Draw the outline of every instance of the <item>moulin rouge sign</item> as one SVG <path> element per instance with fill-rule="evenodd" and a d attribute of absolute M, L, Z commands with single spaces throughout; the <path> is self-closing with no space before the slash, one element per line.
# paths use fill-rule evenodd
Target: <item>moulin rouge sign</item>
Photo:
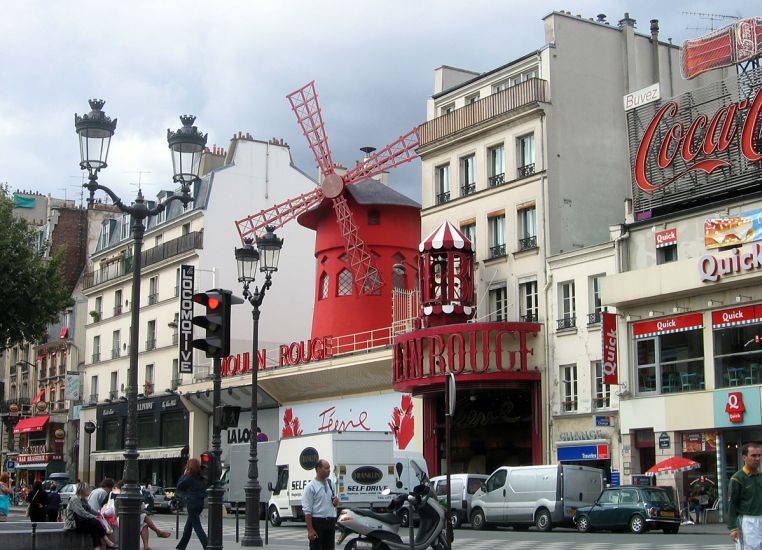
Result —
<path fill-rule="evenodd" d="M 330 358 L 334 356 L 334 339 L 330 336 L 326 336 L 279 346 L 278 367 L 298 365 Z M 225 377 L 245 374 L 251 371 L 251 357 L 249 351 L 224 358 L 221 365 L 221 376 Z M 267 349 L 260 349 L 258 353 L 258 370 L 264 370 L 267 366 Z"/>

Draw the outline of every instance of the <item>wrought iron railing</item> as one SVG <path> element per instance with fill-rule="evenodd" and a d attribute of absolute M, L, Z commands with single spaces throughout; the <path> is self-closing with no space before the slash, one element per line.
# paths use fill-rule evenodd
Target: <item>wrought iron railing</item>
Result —
<path fill-rule="evenodd" d="M 92 363 L 96 363 L 100 361 L 100 354 L 99 352 L 97 353 L 93 353 L 92 356 Z"/>
<path fill-rule="evenodd" d="M 506 244 L 497 244 L 499 245 L 489 246 L 489 259 L 501 257 L 506 255 Z"/>
<path fill-rule="evenodd" d="M 538 315 L 535 311 L 535 313 L 525 313 L 527 314 L 521 316 L 520 318 L 522 322 L 531 322 L 533 323 L 538 322 Z"/>
<path fill-rule="evenodd" d="M 437 194 L 436 199 L 436 204 L 442 204 L 448 202 L 450 199 L 450 192 L 448 191 L 449 192 L 445 192 Z"/>
<path fill-rule="evenodd" d="M 473 183 L 465 184 L 461 186 L 461 196 L 466 196 L 472 194 L 476 191 L 476 186 L 475 182 Z"/>
<path fill-rule="evenodd" d="M 598 311 L 597 312 L 589 313 L 588 316 L 588 322 L 587 320 L 588 325 L 600 324 L 601 320 L 601 313 L 602 312 Z"/>
<path fill-rule="evenodd" d="M 533 162 L 532 164 L 528 164 L 521 166 L 517 167 L 517 177 L 522 178 L 530 176 L 535 173 L 535 165 Z"/>
<path fill-rule="evenodd" d="M 560 330 L 568 329 L 576 327 L 576 316 L 568 316 L 557 320 L 557 329 Z"/>
<path fill-rule="evenodd" d="M 146 350 L 152 350 L 156 348 L 156 338 L 148 338 L 146 341 Z"/>
<path fill-rule="evenodd" d="M 112 349 L 111 356 L 112 359 L 116 359 L 120 357 L 120 351 L 118 347 L 114 347 L 116 348 Z"/>
<path fill-rule="evenodd" d="M 121 304 L 116 306 L 113 309 L 113 315 L 116 316 L 121 315 L 122 313 L 122 306 Z"/>
<path fill-rule="evenodd" d="M 118 390 L 114 389 L 109 391 L 109 399 L 114 400 L 118 399 Z"/>
<path fill-rule="evenodd" d="M 488 179 L 490 187 L 494 187 L 499 186 L 505 183 L 505 175 L 504 173 L 500 173 L 490 177 Z"/>
<path fill-rule="evenodd" d="M 530 237 L 526 237 L 519 240 L 519 250 L 522 251 L 537 248 L 537 236 L 532 236 Z"/>
<path fill-rule="evenodd" d="M 158 297 L 159 297 L 158 293 L 153 293 L 148 295 L 148 305 L 152 305 L 158 303 Z"/>

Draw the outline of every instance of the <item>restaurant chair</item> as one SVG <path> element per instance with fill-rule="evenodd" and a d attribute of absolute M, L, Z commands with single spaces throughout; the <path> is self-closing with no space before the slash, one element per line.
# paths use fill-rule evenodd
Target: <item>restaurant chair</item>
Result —
<path fill-rule="evenodd" d="M 757 363 L 751 363 L 748 373 L 745 377 L 745 384 L 759 384 L 759 375 L 760 365 Z"/>
<path fill-rule="evenodd" d="M 714 501 L 712 506 L 703 510 L 703 523 L 708 523 L 709 519 L 709 514 L 712 512 L 717 513 L 719 519 L 719 508 L 720 500 L 719 498 Z"/>

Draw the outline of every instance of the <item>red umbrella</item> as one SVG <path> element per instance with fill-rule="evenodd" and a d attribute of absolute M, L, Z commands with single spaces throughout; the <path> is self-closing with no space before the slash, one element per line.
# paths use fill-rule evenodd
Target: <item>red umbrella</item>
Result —
<path fill-rule="evenodd" d="M 656 464 L 645 472 L 645 475 L 654 476 L 656 475 L 669 474 L 700 468 L 700 463 L 684 457 L 671 457 Z"/>

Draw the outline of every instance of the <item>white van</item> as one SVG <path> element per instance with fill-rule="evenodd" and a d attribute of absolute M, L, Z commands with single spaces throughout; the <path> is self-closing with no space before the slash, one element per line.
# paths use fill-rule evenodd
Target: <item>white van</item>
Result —
<path fill-rule="evenodd" d="M 541 531 L 550 531 L 553 526 L 565 525 L 573 526 L 573 518 L 577 508 L 593 504 L 605 486 L 604 472 L 600 469 L 574 465 L 558 464 L 517 467 L 501 467 L 492 474 L 472 500 L 471 523 L 473 529 L 480 530 L 490 525 L 512 526 L 518 530 L 523 530 L 534 524 Z"/>
<path fill-rule="evenodd" d="M 459 528 L 463 523 L 467 523 L 471 515 L 472 501 L 475 494 L 479 491 L 481 486 L 489 477 L 483 474 L 451 474 L 451 504 L 452 512 L 451 521 L 454 528 Z M 447 490 L 446 485 L 447 479 L 445 475 L 431 478 L 430 485 L 441 502 L 446 506 Z"/>

